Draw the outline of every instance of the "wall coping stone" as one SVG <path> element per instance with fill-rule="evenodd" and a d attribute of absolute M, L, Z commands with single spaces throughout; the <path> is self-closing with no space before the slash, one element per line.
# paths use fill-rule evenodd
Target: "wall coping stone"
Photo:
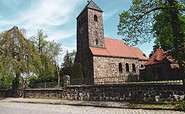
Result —
<path fill-rule="evenodd" d="M 38 88 L 34 89 L 26 89 L 26 91 L 60 91 L 65 89 L 62 88 Z"/>
<path fill-rule="evenodd" d="M 145 87 L 143 86 L 150 87 L 156 87 L 161 86 L 166 87 L 164 86 L 169 87 L 177 87 L 175 86 L 179 87 L 183 87 L 183 85 L 177 85 L 179 84 L 174 85 L 176 84 L 171 85 L 165 84 L 104 84 L 102 85 L 70 85 L 66 87 L 69 88 L 82 88 L 80 87 L 84 88 L 99 87 L 141 87 L 139 86 Z"/>

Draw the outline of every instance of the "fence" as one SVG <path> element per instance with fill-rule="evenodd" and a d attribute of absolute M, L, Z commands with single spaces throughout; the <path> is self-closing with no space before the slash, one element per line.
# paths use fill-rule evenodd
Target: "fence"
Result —
<path fill-rule="evenodd" d="M 161 80 L 149 81 L 145 81 L 139 80 L 138 76 L 134 75 L 136 76 L 125 76 L 109 77 L 97 77 L 93 79 L 95 80 L 93 80 L 89 78 L 84 78 L 83 80 L 81 79 L 70 79 L 70 84 L 73 85 L 83 85 L 90 84 L 90 86 L 93 81 L 94 85 L 107 84 L 147 84 L 145 85 L 150 84 L 157 84 L 155 85 L 159 84 L 162 85 L 160 84 L 165 85 L 183 85 L 183 80 Z"/>
<path fill-rule="evenodd" d="M 44 83 L 37 83 L 31 88 L 54 88 L 58 86 L 58 83 L 56 82 L 46 82 Z"/>

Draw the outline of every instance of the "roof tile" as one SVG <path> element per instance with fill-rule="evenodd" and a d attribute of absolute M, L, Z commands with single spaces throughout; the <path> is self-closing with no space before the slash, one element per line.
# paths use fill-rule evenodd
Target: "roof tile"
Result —
<path fill-rule="evenodd" d="M 134 47 L 130 47 L 128 46 L 121 40 L 106 38 L 104 38 L 105 42 L 105 50 L 104 48 L 100 48 L 90 47 L 91 51 L 92 51 L 93 55 L 110 56 L 117 57 L 134 58 L 143 59 L 141 60 L 146 60 L 149 58 L 145 56 L 144 56 L 143 52 L 138 48 Z"/>

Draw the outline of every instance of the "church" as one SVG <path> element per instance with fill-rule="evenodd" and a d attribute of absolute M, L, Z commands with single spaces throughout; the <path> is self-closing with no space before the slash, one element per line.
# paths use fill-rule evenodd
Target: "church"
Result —
<path fill-rule="evenodd" d="M 139 69 L 143 67 L 146 62 L 147 62 L 148 58 L 139 48 L 135 47 L 131 47 L 127 46 L 122 40 L 120 40 L 109 38 L 104 38 L 103 16 L 102 17 L 103 10 L 101 9 L 91 0 L 85 7 L 82 11 L 77 18 L 77 52 L 76 56 L 75 61 L 81 64 L 84 77 L 84 81 L 83 84 L 91 85 L 98 84 L 120 83 L 130 81 L 138 81 L 139 79 Z"/>

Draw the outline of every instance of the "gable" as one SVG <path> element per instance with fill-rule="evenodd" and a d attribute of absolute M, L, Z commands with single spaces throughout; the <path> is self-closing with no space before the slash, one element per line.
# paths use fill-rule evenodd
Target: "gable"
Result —
<path fill-rule="evenodd" d="M 145 65 L 150 65 L 159 64 L 170 63 L 174 63 L 174 60 L 170 57 L 172 56 L 167 56 L 166 54 L 168 53 L 164 52 L 162 48 L 159 48 L 148 60 Z"/>

